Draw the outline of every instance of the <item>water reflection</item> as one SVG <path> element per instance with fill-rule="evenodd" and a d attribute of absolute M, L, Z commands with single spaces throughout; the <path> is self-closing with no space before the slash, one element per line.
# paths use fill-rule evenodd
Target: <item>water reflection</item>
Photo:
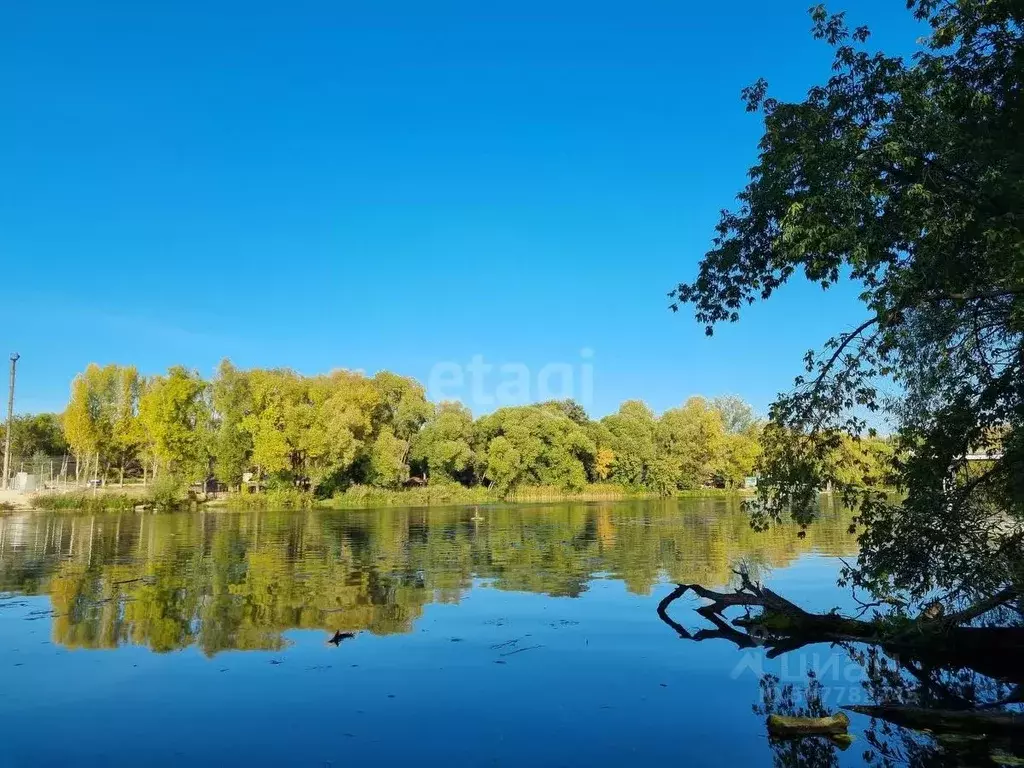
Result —
<path fill-rule="evenodd" d="M 845 555 L 856 550 L 847 515 L 833 509 L 801 539 L 795 527 L 781 526 L 768 533 L 754 533 L 735 499 L 692 499 L 679 501 L 506 507 L 322 512 L 202 512 L 168 515 L 98 515 L 26 514 L 0 518 L 0 592 L 50 595 L 53 641 L 71 648 L 112 648 L 131 643 L 162 652 L 197 645 L 208 656 L 229 649 L 279 649 L 286 643 L 283 633 L 291 629 L 320 629 L 331 635 L 366 631 L 379 635 L 410 632 L 428 603 L 457 603 L 475 579 L 485 579 L 498 589 L 573 597 L 585 591 L 596 574 L 622 580 L 630 592 L 645 596 L 659 580 L 723 586 L 740 560 L 757 569 L 786 566 L 804 552 Z"/>

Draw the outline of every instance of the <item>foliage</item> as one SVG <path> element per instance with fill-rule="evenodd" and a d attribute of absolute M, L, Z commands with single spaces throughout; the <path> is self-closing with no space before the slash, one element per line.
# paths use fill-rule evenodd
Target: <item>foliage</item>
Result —
<path fill-rule="evenodd" d="M 398 488 L 408 477 L 408 470 L 407 458 L 409 451 L 409 443 L 396 435 L 391 426 L 384 426 L 381 430 L 373 444 L 370 454 L 370 480 L 376 486 L 384 488 Z"/>
<path fill-rule="evenodd" d="M 14 416 L 11 440 L 11 457 L 30 457 L 36 455 L 53 456 L 62 456 L 70 450 L 65 438 L 60 416 L 52 413 L 40 413 Z M 0 427 L 0 452 L 5 444 L 7 426 L 5 421 Z"/>
<path fill-rule="evenodd" d="M 487 448 L 483 455 L 483 475 L 501 496 L 505 496 L 521 484 L 549 484 L 568 490 L 581 489 L 587 482 L 586 465 L 595 455 L 596 449 L 586 430 L 557 407 L 537 407 L 525 406 L 498 409 L 495 413 L 482 417 L 475 426 L 476 442 L 486 444 Z"/>
<path fill-rule="evenodd" d="M 459 403 L 445 402 L 440 404 L 422 429 L 414 438 L 411 459 L 431 482 L 466 482 L 470 481 L 475 459 L 473 444 L 473 419 L 470 410 Z"/>
<path fill-rule="evenodd" d="M 186 498 L 186 490 L 184 482 L 177 476 L 169 473 L 160 476 L 149 486 L 147 499 L 159 510 L 172 510 L 179 506 Z"/>
<path fill-rule="evenodd" d="M 691 303 L 709 335 L 717 323 L 737 320 L 742 306 L 772 296 L 780 286 L 799 274 L 827 289 L 845 277 L 859 284 L 867 318 L 853 330 L 840 332 L 806 360 L 807 375 L 773 405 L 765 434 L 758 514 L 763 522 L 791 513 L 802 523 L 812 519 L 815 490 L 831 482 L 856 506 L 865 525 L 858 565 L 847 576 L 882 593 L 896 588 L 921 601 L 939 589 L 951 603 L 1000 594 L 1015 600 L 1024 579 L 1021 543 L 1024 533 L 1024 263 L 1024 98 L 1024 14 L 1015 0 L 910 0 L 909 8 L 933 30 L 912 62 L 870 50 L 866 28 L 848 29 L 842 14 L 831 16 L 820 6 L 812 9 L 814 35 L 835 48 L 834 74 L 797 103 L 769 98 L 763 79 L 743 93 L 750 110 L 761 110 L 766 124 L 759 157 L 736 211 L 724 213 L 695 280 L 672 291 L 676 303 Z M 896 427 L 896 441 L 883 451 L 866 450 L 866 459 L 885 466 L 846 471 L 856 442 L 874 438 L 869 422 L 885 419 Z M 888 474 L 902 493 L 887 497 L 861 480 Z M 975 471 L 968 466 L 968 454 L 991 451 L 992 460 Z"/>
<path fill-rule="evenodd" d="M 372 377 L 340 369 L 325 375 L 305 376 L 286 369 L 239 369 L 225 359 L 209 383 L 182 367 L 173 367 L 164 375 L 142 378 L 130 367 L 92 365 L 73 382 L 73 395 L 63 421 L 68 440 L 101 480 L 125 471 L 131 477 L 172 477 L 182 487 L 215 479 L 239 494 L 231 503 L 244 506 L 266 505 L 259 497 L 279 489 L 285 498 L 318 499 L 359 497 L 366 486 L 387 491 L 384 498 L 406 486 L 429 485 L 425 498 L 462 498 L 457 491 L 441 492 L 439 486 L 481 487 L 486 500 L 515 498 L 527 488 L 546 487 L 548 497 L 576 497 L 597 483 L 628 489 L 628 494 L 672 494 L 709 487 L 738 487 L 753 471 L 760 425 L 749 406 L 736 398 L 694 399 L 657 417 L 642 401 L 625 402 L 616 414 L 594 421 L 579 404 L 569 399 L 502 409 L 476 419 L 462 403 L 429 404 L 423 387 L 414 380 L 383 371 Z"/>
<path fill-rule="evenodd" d="M 49 493 L 37 495 L 32 501 L 32 505 L 38 509 L 58 511 L 71 511 L 89 513 L 94 513 L 108 511 L 132 511 L 141 501 L 138 497 L 124 493 L 117 493 L 84 491 L 76 493 Z"/>
<path fill-rule="evenodd" d="M 621 405 L 617 413 L 604 418 L 601 423 L 607 432 L 607 445 L 615 456 L 614 467 L 610 476 L 614 480 L 628 485 L 643 486 L 648 485 L 651 466 L 655 459 L 656 451 L 655 441 L 656 421 L 653 412 L 641 401 L 627 401 Z"/>
<path fill-rule="evenodd" d="M 669 463 L 669 469 L 677 487 L 691 489 L 711 484 L 725 473 L 725 424 L 721 412 L 703 398 L 695 397 L 688 400 L 683 406 L 666 412 L 659 421 L 656 438 L 661 454 Z"/>
<path fill-rule="evenodd" d="M 209 433 L 210 413 L 207 384 L 196 373 L 179 366 L 170 368 L 166 376 L 157 376 L 150 380 L 139 402 L 139 418 L 152 449 L 157 465 L 190 482 L 204 481 L 208 477 L 209 463 Z"/>
<path fill-rule="evenodd" d="M 252 436 L 243 427 L 243 420 L 251 402 L 251 395 L 248 376 L 236 369 L 229 360 L 223 360 L 211 385 L 213 425 L 213 438 L 212 449 L 214 472 L 217 480 L 229 486 L 238 486 L 249 466 L 249 458 L 252 452 Z"/>
<path fill-rule="evenodd" d="M 275 510 L 304 509 L 309 508 L 313 505 L 314 499 L 311 493 L 295 488 L 272 488 L 265 492 L 257 494 L 244 492 L 231 494 L 227 500 L 227 507 L 235 509 L 268 509 Z"/>

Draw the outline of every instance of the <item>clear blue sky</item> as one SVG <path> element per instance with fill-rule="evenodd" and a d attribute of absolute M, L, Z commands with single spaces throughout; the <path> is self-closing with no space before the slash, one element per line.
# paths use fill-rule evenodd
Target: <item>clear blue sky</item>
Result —
<path fill-rule="evenodd" d="M 133 363 L 149 374 L 179 362 L 208 375 L 225 355 L 241 366 L 288 366 L 309 374 L 338 367 L 393 370 L 425 381 L 439 362 L 525 363 L 533 372 L 548 362 L 580 363 L 580 349 L 593 349 L 593 414 L 609 413 L 624 399 L 641 398 L 660 411 L 693 394 L 739 393 L 761 409 L 798 374 L 802 353 L 861 316 L 850 289 L 828 293 L 797 284 L 708 340 L 690 316 L 666 311 L 666 291 L 694 273 L 721 208 L 730 206 L 754 157 L 762 125 L 739 102 L 739 89 L 765 75 L 777 97 L 798 97 L 828 74 L 829 50 L 809 37 L 808 0 L 743 0 L 715 3 L 567 1 L 237 2 L 80 2 L 6 2 L 0 12 L 0 257 L 7 285 L 0 348 L 21 353 L 18 411 L 61 409 L 73 375 L 91 361 Z M 918 31 L 901 0 L 847 0 L 852 22 L 871 24 L 875 42 L 888 50 L 910 51 Z"/>

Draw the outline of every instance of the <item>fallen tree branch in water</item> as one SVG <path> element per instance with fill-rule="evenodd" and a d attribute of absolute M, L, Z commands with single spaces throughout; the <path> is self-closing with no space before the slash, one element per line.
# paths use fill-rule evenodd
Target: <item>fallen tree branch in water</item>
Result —
<path fill-rule="evenodd" d="M 951 625 L 950 618 L 969 621 L 1015 598 L 1011 590 L 1004 590 L 970 609 L 939 619 L 918 618 L 889 623 L 851 618 L 837 613 L 820 614 L 808 612 L 764 586 L 751 581 L 745 572 L 740 571 L 741 586 L 732 592 L 722 592 L 691 584 L 680 584 L 658 604 L 657 615 L 684 640 L 726 639 L 740 648 L 765 647 L 767 658 L 774 658 L 813 643 L 849 644 L 860 643 L 877 646 L 888 653 L 923 662 L 930 668 L 970 668 L 986 676 L 1006 682 L 1024 684 L 1024 627 L 979 627 L 961 624 Z M 668 609 L 676 600 L 691 592 L 707 602 L 695 611 L 716 627 L 691 632 L 669 616 Z M 724 613 L 734 607 L 744 608 L 748 615 L 730 621 Z M 751 609 L 761 609 L 752 615 Z"/>
<path fill-rule="evenodd" d="M 1012 712 L 996 712 L 973 710 L 962 711 L 956 710 L 941 710 L 910 706 L 881 704 L 883 705 L 851 705 L 842 708 L 911 729 L 936 733 L 965 733 L 988 734 L 999 733 L 1018 735 L 1024 734 L 1024 714 Z"/>

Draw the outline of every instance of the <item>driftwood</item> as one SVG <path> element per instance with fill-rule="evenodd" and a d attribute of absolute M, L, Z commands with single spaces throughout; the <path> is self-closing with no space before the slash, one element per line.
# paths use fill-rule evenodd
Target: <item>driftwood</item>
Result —
<path fill-rule="evenodd" d="M 850 722 L 848 716 L 842 713 L 825 717 L 800 717 L 772 714 L 767 717 L 767 728 L 770 735 L 777 738 L 791 738 L 809 736 L 833 736 L 847 733 Z"/>

